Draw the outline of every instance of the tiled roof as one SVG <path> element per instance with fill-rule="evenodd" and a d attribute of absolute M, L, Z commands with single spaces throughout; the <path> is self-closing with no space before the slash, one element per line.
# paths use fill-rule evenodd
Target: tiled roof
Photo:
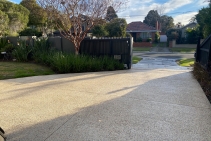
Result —
<path fill-rule="evenodd" d="M 148 25 L 140 21 L 136 21 L 138 22 L 130 22 L 132 23 L 128 24 L 127 29 L 128 32 L 132 31 L 130 32 L 134 31 L 136 32 L 139 31 L 147 31 L 151 30 L 149 31 L 156 30 L 156 28 Z"/>

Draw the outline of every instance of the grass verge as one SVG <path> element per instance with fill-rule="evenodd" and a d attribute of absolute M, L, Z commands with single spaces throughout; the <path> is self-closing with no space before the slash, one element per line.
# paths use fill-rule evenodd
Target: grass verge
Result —
<path fill-rule="evenodd" d="M 188 48 L 182 47 L 184 48 L 170 48 L 170 51 L 174 52 L 185 53 L 194 53 L 196 49 L 194 48 Z"/>
<path fill-rule="evenodd" d="M 192 58 L 190 59 L 182 59 L 177 61 L 178 65 L 185 67 L 189 67 L 193 65 L 195 60 L 196 59 Z"/>
<path fill-rule="evenodd" d="M 146 51 L 150 51 L 151 47 L 133 47 L 133 51 L 141 51 L 139 52 Z"/>
<path fill-rule="evenodd" d="M 133 56 L 132 59 L 132 63 L 135 64 L 142 60 L 143 59 L 136 56 Z"/>
<path fill-rule="evenodd" d="M 32 63 L 28 63 L 14 62 L 0 62 L 0 80 L 5 79 L 17 78 L 24 77 L 32 76 L 45 75 L 55 74 L 50 68 L 40 65 Z"/>

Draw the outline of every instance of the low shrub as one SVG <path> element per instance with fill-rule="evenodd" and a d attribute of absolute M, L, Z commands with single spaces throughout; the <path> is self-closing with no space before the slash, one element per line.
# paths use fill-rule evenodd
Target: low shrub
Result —
<path fill-rule="evenodd" d="M 34 43 L 34 47 L 32 47 L 25 42 L 26 41 L 21 41 L 19 46 L 16 47 L 13 51 L 13 55 L 17 60 L 18 61 L 26 62 L 26 61 L 30 60 L 31 55 L 34 62 L 38 63 L 43 64 L 50 67 L 56 72 L 60 73 L 83 72 L 103 71 L 107 71 L 120 70 L 124 69 L 124 64 L 119 62 L 119 61 L 114 59 L 114 58 L 106 56 L 100 57 L 85 55 L 80 55 L 70 54 L 64 53 L 60 51 L 57 51 L 51 48 L 46 39 L 42 39 L 40 40 L 36 40 Z"/>
<path fill-rule="evenodd" d="M 0 38 L 0 50 L 5 47 L 8 43 L 7 39 L 5 38 Z"/>
<path fill-rule="evenodd" d="M 16 46 L 14 50 L 12 52 L 13 57 L 18 61 L 25 62 L 27 62 L 29 60 L 30 56 L 29 56 L 32 51 L 32 47 L 25 42 L 27 41 L 20 41 L 18 46 Z"/>
<path fill-rule="evenodd" d="M 152 41 L 152 38 L 149 38 L 145 41 L 150 42 Z"/>
<path fill-rule="evenodd" d="M 48 43 L 47 39 L 43 38 L 41 39 L 35 40 L 33 49 L 32 50 L 32 57 L 35 62 L 44 64 L 49 66 L 51 61 L 51 56 L 53 55 L 54 51 L 54 50 L 50 48 L 50 44 Z"/>
<path fill-rule="evenodd" d="M 208 71 L 203 68 L 199 63 L 195 62 L 193 68 L 193 74 L 194 76 L 201 86 L 206 95 L 210 101 L 211 103 L 211 72 Z"/>
<path fill-rule="evenodd" d="M 59 73 L 66 73 L 75 72 L 73 73 L 80 72 L 84 72 L 103 71 L 108 71 L 119 70 L 124 69 L 124 64 L 120 63 L 118 60 L 114 60 L 114 59 L 107 56 L 101 57 L 94 57 L 86 55 L 64 54 L 66 53 L 59 52 L 55 52 L 51 60 L 51 66 L 53 70 Z"/>
<path fill-rule="evenodd" d="M 137 37 L 137 42 L 142 42 L 143 41 L 141 37 L 139 37 L 138 39 Z"/>
<path fill-rule="evenodd" d="M 41 32 L 36 29 L 27 28 L 25 29 L 18 34 L 21 36 L 35 36 L 39 37 L 42 36 L 42 32 Z"/>

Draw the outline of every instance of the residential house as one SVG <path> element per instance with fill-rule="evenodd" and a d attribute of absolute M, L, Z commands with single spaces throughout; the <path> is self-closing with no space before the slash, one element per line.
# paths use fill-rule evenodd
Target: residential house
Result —
<path fill-rule="evenodd" d="M 184 38 L 186 37 L 186 29 L 189 28 L 195 28 L 197 25 L 197 23 L 193 22 L 191 23 L 190 23 L 180 28 L 181 32 L 182 32 L 181 37 Z"/>
<path fill-rule="evenodd" d="M 142 40 L 147 40 L 148 38 L 152 38 L 152 41 L 156 40 L 155 39 L 155 33 L 158 32 L 162 32 L 158 29 L 160 29 L 160 26 L 157 21 L 156 26 L 157 27 L 153 27 L 146 24 L 140 21 L 135 21 L 137 22 L 132 22 L 129 24 L 128 25 L 126 31 L 126 32 L 131 34 L 134 40 L 135 43 L 139 38 L 142 38 Z"/>

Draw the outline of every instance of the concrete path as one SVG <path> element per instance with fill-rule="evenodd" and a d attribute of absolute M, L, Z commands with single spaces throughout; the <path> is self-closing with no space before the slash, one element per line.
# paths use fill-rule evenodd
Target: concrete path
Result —
<path fill-rule="evenodd" d="M 161 58 L 152 58 L 146 57 L 148 58 L 143 58 L 143 60 L 139 62 L 138 63 L 133 65 L 133 68 L 146 69 L 167 69 L 182 70 L 192 70 L 192 68 L 190 67 L 185 67 L 177 66 L 179 65 L 175 62 L 179 59 L 175 59 Z"/>
<path fill-rule="evenodd" d="M 170 52 L 169 49 L 169 47 L 152 47 L 150 51 L 151 52 Z"/>
<path fill-rule="evenodd" d="M 198 83 L 193 77 L 189 70 L 166 68 L 143 68 L 135 66 L 130 70 L 107 72 L 69 74 L 42 76 L 6 80 L 0 81 L 0 125 L 6 132 L 9 141 L 211 141 L 211 106 Z"/>

